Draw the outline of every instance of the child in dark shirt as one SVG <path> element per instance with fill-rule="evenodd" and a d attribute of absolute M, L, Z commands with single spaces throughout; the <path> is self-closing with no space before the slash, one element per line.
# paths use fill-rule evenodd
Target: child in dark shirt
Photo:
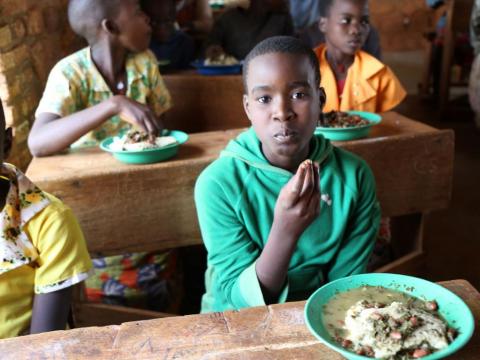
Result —
<path fill-rule="evenodd" d="M 219 17 L 215 24 L 207 42 L 206 58 L 214 59 L 225 53 L 233 56 L 239 60 L 243 59 L 256 44 L 269 37 L 279 35 L 293 35 L 294 31 L 291 17 L 288 11 L 288 6 L 284 0 L 251 0 L 248 8 L 246 9 L 239 7 L 229 10 Z"/>
<path fill-rule="evenodd" d="M 152 38 L 150 44 L 150 48 L 154 53 L 159 61 L 162 70 L 175 70 L 188 68 L 190 63 L 194 59 L 195 49 L 195 44 L 193 38 L 181 30 L 176 28 L 175 17 L 176 17 L 175 0 L 142 0 L 142 7 L 147 15 L 150 17 L 152 29 Z"/>

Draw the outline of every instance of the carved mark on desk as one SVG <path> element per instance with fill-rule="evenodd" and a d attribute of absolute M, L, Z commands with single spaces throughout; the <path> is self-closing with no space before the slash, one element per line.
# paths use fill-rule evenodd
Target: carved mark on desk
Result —
<path fill-rule="evenodd" d="M 142 352 L 153 353 L 154 353 L 154 348 L 152 344 L 151 339 L 149 336 L 146 340 L 139 344 L 138 353 Z"/>

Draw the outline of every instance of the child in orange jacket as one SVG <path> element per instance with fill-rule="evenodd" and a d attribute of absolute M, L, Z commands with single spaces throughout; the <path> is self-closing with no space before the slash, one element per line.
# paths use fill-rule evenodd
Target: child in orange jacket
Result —
<path fill-rule="evenodd" d="M 367 38 L 370 28 L 368 14 L 368 0 L 325 0 L 325 14 L 320 18 L 319 27 L 324 34 L 326 43 L 321 45 L 314 50 L 319 60 L 322 84 L 326 91 L 327 99 L 324 112 L 335 110 L 338 111 L 357 110 L 373 112 L 384 112 L 390 110 L 399 104 L 406 97 L 406 92 L 399 81 L 390 68 L 372 56 L 360 50 Z"/>

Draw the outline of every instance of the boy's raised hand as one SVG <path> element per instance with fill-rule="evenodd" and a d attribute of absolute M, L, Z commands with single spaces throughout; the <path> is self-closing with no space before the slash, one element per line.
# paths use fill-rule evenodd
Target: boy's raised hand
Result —
<path fill-rule="evenodd" d="M 299 167 L 296 173 L 285 186 L 281 190 L 276 203 L 274 215 L 274 221 L 279 222 L 286 232 L 299 238 L 303 232 L 313 221 L 319 215 L 320 209 L 320 198 L 319 163 L 314 163 L 310 160 L 305 160 Z"/>
<path fill-rule="evenodd" d="M 123 95 L 118 95 L 113 98 L 115 98 L 115 102 L 118 108 L 118 114 L 121 119 L 128 122 L 143 131 L 157 136 L 160 134 L 164 127 L 161 119 L 156 116 L 149 106 L 142 104 Z"/>

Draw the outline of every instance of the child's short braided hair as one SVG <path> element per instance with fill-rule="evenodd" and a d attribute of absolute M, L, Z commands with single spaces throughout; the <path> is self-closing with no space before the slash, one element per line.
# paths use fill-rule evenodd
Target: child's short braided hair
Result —
<path fill-rule="evenodd" d="M 275 36 L 266 39 L 257 44 L 246 57 L 243 64 L 243 77 L 244 93 L 248 94 L 247 83 L 247 79 L 249 64 L 255 58 L 259 56 L 274 53 L 279 53 L 297 55 L 302 55 L 308 58 L 309 61 L 315 74 L 315 80 L 317 84 L 320 84 L 320 76 L 319 63 L 317 57 L 311 48 L 296 38 L 289 36 Z"/>

